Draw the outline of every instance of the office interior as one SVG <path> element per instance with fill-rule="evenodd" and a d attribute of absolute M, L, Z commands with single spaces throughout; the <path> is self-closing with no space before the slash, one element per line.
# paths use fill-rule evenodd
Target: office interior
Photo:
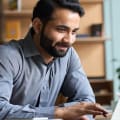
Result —
<path fill-rule="evenodd" d="M 119 73 L 117 71 L 118 68 L 120 68 L 120 57 L 119 53 L 120 49 L 119 44 L 120 46 L 120 22 L 119 24 L 120 18 L 120 13 L 119 15 L 120 7 L 120 1 L 118 0 L 80 0 L 81 4 L 85 9 L 85 15 L 81 20 L 80 27 L 81 27 L 78 35 L 77 35 L 75 44 L 73 45 L 78 53 L 80 57 L 84 69 L 87 75 L 96 97 L 96 101 L 104 106 L 109 108 L 112 109 L 113 105 L 119 100 L 120 94 L 120 78 L 118 77 Z M 29 2 L 26 0 L 1 0 L 0 3 L 0 44 L 10 41 L 11 39 L 15 39 L 24 38 L 24 37 L 28 31 L 29 26 L 30 28 L 31 21 L 32 9 L 35 4 L 38 0 L 30 0 Z M 60 96 L 58 102 L 62 102 L 64 100 L 63 96 Z M 8 2 L 10 1 L 17 2 L 15 4 Z"/>

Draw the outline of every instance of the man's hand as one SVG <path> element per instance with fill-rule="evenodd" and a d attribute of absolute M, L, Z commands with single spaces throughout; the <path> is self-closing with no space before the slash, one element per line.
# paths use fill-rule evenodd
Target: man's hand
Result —
<path fill-rule="evenodd" d="M 57 118 L 61 118 L 65 120 L 81 120 L 83 116 L 83 120 L 84 120 L 84 119 L 83 115 L 90 114 L 94 116 L 98 115 L 102 115 L 105 116 L 109 113 L 100 105 L 95 103 L 81 102 L 82 103 L 78 103 L 74 105 L 67 107 L 57 107 L 55 110 L 55 117 Z"/>
<path fill-rule="evenodd" d="M 88 120 L 90 119 L 86 116 L 82 116 L 82 118 L 81 116 L 79 120 Z"/>

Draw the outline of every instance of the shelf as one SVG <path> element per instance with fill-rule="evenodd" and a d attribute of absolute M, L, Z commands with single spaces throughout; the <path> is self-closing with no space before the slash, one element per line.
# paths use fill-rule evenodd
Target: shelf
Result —
<path fill-rule="evenodd" d="M 80 3 L 92 3 L 90 4 L 97 3 L 102 3 L 104 1 L 102 0 L 80 0 Z"/>
<path fill-rule="evenodd" d="M 104 96 L 96 96 L 96 102 L 101 104 L 102 105 L 111 105 L 111 101 L 113 100 L 113 96 L 106 96 L 102 95 Z"/>
<path fill-rule="evenodd" d="M 27 17 L 31 16 L 32 12 L 31 10 L 25 10 L 18 12 L 20 11 L 14 10 L 5 10 L 3 14 L 6 16 L 4 17 L 21 17 L 26 16 L 24 17 L 29 16 Z"/>
<path fill-rule="evenodd" d="M 18 16 L 16 17 L 21 16 L 27 16 L 25 15 L 30 16 L 31 16 L 32 12 L 32 10 L 23 10 L 19 12 L 20 11 L 14 10 L 5 10 L 3 14 L 6 16 L 14 17 Z M 90 4 L 97 3 L 101 3 L 104 1 L 102 0 L 80 0 L 81 5 L 82 4 L 85 4 L 90 3 L 88 4 L 92 3 Z"/>
<path fill-rule="evenodd" d="M 76 39 L 76 43 L 83 42 L 103 42 L 107 40 L 109 38 L 103 37 L 81 37 Z"/>
<path fill-rule="evenodd" d="M 98 83 L 100 84 L 101 83 L 111 83 L 113 81 L 111 80 L 99 79 L 94 79 L 90 80 L 90 83 L 94 83 L 92 84 L 96 83 L 94 84 Z"/>
<path fill-rule="evenodd" d="M 110 104 L 113 98 L 113 81 L 111 80 L 101 79 L 97 78 L 99 79 L 95 78 L 97 79 L 90 79 L 90 83 L 92 87 L 95 94 L 96 100 L 98 103 L 103 104 Z"/>
<path fill-rule="evenodd" d="M 5 10 L 3 14 L 8 17 L 10 16 L 11 17 L 18 17 L 27 16 L 31 16 L 32 12 L 32 10 L 23 10 L 19 12 L 20 11 L 14 10 Z M 102 0 L 80 0 L 80 3 L 83 4 L 92 3 L 90 4 L 97 3 L 101 3 L 104 1 Z"/>
<path fill-rule="evenodd" d="M 114 95 L 111 93 L 95 93 L 95 96 L 98 97 L 112 97 Z"/>

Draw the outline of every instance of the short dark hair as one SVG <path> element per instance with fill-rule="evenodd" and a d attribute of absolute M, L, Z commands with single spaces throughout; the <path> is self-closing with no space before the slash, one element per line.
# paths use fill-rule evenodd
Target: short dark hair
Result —
<path fill-rule="evenodd" d="M 65 8 L 75 12 L 79 13 L 80 17 L 84 15 L 84 10 L 81 6 L 79 0 L 39 0 L 33 10 L 33 13 L 32 20 L 37 17 L 41 19 L 42 22 L 48 22 L 46 21 L 50 20 L 51 16 L 55 9 L 56 8 Z"/>

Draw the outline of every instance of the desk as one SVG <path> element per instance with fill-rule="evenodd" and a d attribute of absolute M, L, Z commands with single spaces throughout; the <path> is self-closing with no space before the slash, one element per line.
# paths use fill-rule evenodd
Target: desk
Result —
<path fill-rule="evenodd" d="M 109 117 L 106 117 L 99 115 L 95 117 L 95 120 L 111 120 L 111 115 L 112 117 L 111 113 L 110 115 L 107 116 Z"/>

